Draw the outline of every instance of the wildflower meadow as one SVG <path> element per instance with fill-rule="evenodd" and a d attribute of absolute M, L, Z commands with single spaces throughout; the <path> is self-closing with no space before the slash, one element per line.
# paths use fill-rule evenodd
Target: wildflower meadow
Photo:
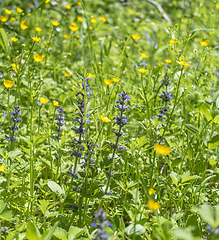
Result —
<path fill-rule="evenodd" d="M 6 240 L 121 240 L 184 240 L 219 239 L 219 159 L 218 155 L 219 131 L 219 2 L 199 0 L 65 0 L 0 0 L 0 238 Z"/>

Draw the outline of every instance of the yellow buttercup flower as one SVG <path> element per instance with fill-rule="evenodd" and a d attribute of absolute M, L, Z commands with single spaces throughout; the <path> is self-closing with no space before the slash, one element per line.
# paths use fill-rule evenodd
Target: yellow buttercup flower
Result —
<path fill-rule="evenodd" d="M 149 209 L 152 210 L 156 210 L 160 208 L 162 206 L 160 204 L 156 202 L 152 199 L 153 200 L 149 200 L 147 203 Z"/>
<path fill-rule="evenodd" d="M 82 5 L 80 1 L 77 1 L 77 5 Z"/>
<path fill-rule="evenodd" d="M 41 56 L 38 54 L 33 54 L 34 62 L 38 62 L 43 61 L 43 60 L 45 57 L 45 55 L 41 55 Z"/>
<path fill-rule="evenodd" d="M 147 58 L 148 56 L 143 53 L 140 53 L 140 56 L 143 58 Z"/>
<path fill-rule="evenodd" d="M 100 19 L 101 21 L 106 22 L 107 20 L 105 17 L 101 16 Z"/>
<path fill-rule="evenodd" d="M 66 9 L 71 9 L 71 6 L 70 5 L 66 5 Z"/>
<path fill-rule="evenodd" d="M 183 57 L 181 55 L 179 58 L 179 61 L 183 61 Z"/>
<path fill-rule="evenodd" d="M 74 32 L 78 30 L 80 28 L 77 26 L 69 26 L 70 29 L 72 29 L 70 30 Z"/>
<path fill-rule="evenodd" d="M 157 191 L 152 188 L 150 188 L 148 192 L 149 192 L 149 195 L 151 195 Z"/>
<path fill-rule="evenodd" d="M 50 101 L 48 99 L 40 98 L 39 99 L 42 104 L 45 104 Z"/>
<path fill-rule="evenodd" d="M 211 42 L 208 40 L 204 40 L 206 41 L 201 42 L 203 41 L 200 41 L 201 45 L 205 47 L 209 45 L 208 44 Z"/>
<path fill-rule="evenodd" d="M 69 77 L 70 73 L 69 72 L 65 72 L 64 76 L 67 77 Z"/>
<path fill-rule="evenodd" d="M 91 16 L 91 21 L 90 19 L 91 23 L 96 23 L 98 21 L 92 17 Z"/>
<path fill-rule="evenodd" d="M 90 25 L 89 30 L 93 30 L 93 26 L 92 28 Z"/>
<path fill-rule="evenodd" d="M 135 40 L 137 40 L 141 38 L 142 37 L 135 34 L 132 34 L 132 38 Z"/>
<path fill-rule="evenodd" d="M 69 39 L 71 37 L 69 35 L 65 34 L 64 37 L 65 39 Z"/>
<path fill-rule="evenodd" d="M 13 86 L 14 84 L 15 83 L 9 80 L 5 80 L 4 78 L 4 84 L 3 82 L 4 85 L 7 89 Z"/>
<path fill-rule="evenodd" d="M 6 14 L 9 14 L 10 16 L 11 12 L 11 11 L 7 9 L 5 9 Z"/>
<path fill-rule="evenodd" d="M 161 145 L 157 143 L 155 143 L 155 149 L 157 153 L 164 156 L 171 152 L 172 150 L 172 148 L 164 146 L 165 145 Z"/>
<path fill-rule="evenodd" d="M 171 46 L 177 43 L 179 41 L 176 39 L 171 40 L 169 42 L 169 46 Z"/>
<path fill-rule="evenodd" d="M 15 42 L 19 39 L 15 37 L 11 37 L 11 39 L 14 43 Z"/>
<path fill-rule="evenodd" d="M 37 32 L 41 32 L 42 31 L 40 27 L 35 27 L 35 29 Z"/>
<path fill-rule="evenodd" d="M 13 22 L 16 20 L 14 19 L 16 18 L 12 17 L 9 19 Z"/>
<path fill-rule="evenodd" d="M 121 80 L 118 78 L 113 78 L 113 80 L 116 84 L 117 83 Z"/>
<path fill-rule="evenodd" d="M 219 4 L 216 4 L 216 8 L 218 8 L 219 10 Z"/>
<path fill-rule="evenodd" d="M 21 20 L 20 26 L 22 30 L 24 30 L 28 28 L 29 27 L 25 25 L 25 24 L 27 20 L 23 20 L 22 22 Z"/>
<path fill-rule="evenodd" d="M 6 169 L 5 167 L 1 165 L 0 167 L 0 171 L 2 171 Z"/>
<path fill-rule="evenodd" d="M 163 66 L 163 63 L 162 62 L 158 62 L 158 66 L 161 67 Z"/>
<path fill-rule="evenodd" d="M 18 7 L 16 8 L 17 12 L 22 13 L 24 11 L 20 8 Z"/>
<path fill-rule="evenodd" d="M 31 37 L 32 39 L 32 41 L 37 42 L 38 42 L 42 39 L 39 37 L 40 38 L 37 37 Z"/>
<path fill-rule="evenodd" d="M 77 26 L 77 24 L 73 22 L 71 22 L 72 27 L 73 26 Z"/>
<path fill-rule="evenodd" d="M 53 105 L 57 107 L 58 106 L 59 106 L 58 102 L 54 100 L 53 103 Z"/>
<path fill-rule="evenodd" d="M 192 66 L 186 62 L 182 61 L 177 61 L 178 65 L 179 63 L 180 65 L 185 67 L 186 68 L 190 66 Z"/>
<path fill-rule="evenodd" d="M 1 19 L 0 17 L 2 23 L 6 22 L 8 20 L 8 16 L 5 16 L 1 15 Z"/>
<path fill-rule="evenodd" d="M 136 70 L 141 73 L 145 73 L 147 70 L 148 72 L 148 70 L 141 68 Z"/>
<path fill-rule="evenodd" d="M 93 75 L 89 73 L 87 77 L 87 78 L 91 78 L 90 79 L 95 75 Z"/>
<path fill-rule="evenodd" d="M 170 59 L 165 59 L 165 62 L 169 64 L 172 62 Z"/>
<path fill-rule="evenodd" d="M 58 26 L 59 24 L 61 24 L 56 21 L 52 21 L 52 25 L 57 26 Z"/>
<path fill-rule="evenodd" d="M 102 121 L 108 123 L 110 121 L 112 120 L 108 119 L 105 115 L 105 117 L 101 115 L 100 117 Z"/>
<path fill-rule="evenodd" d="M 77 18 L 78 21 L 82 22 L 83 20 L 83 18 L 79 16 Z"/>
<path fill-rule="evenodd" d="M 109 79 L 108 79 L 104 79 L 104 83 L 107 85 L 109 85 L 114 81 Z"/>
<path fill-rule="evenodd" d="M 51 0 L 46 0 L 45 3 L 49 3 L 50 1 Z"/>

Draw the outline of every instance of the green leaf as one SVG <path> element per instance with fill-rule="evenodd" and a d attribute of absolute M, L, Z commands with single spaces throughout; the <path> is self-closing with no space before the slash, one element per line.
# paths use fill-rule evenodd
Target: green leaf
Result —
<path fill-rule="evenodd" d="M 67 236 L 67 232 L 63 229 L 58 227 L 59 228 L 56 228 L 55 232 L 53 234 L 54 236 L 60 239 L 64 240 L 68 240 Z"/>
<path fill-rule="evenodd" d="M 184 124 L 185 128 L 194 134 L 199 134 L 199 130 L 197 129 L 193 126 L 189 124 Z"/>
<path fill-rule="evenodd" d="M 39 231 L 38 229 L 33 223 L 29 222 L 26 230 L 26 238 L 30 240 L 39 240 L 41 236 Z"/>
<path fill-rule="evenodd" d="M 219 135 L 215 135 L 215 136 L 211 138 L 208 142 L 209 143 L 215 143 L 219 141 Z"/>
<path fill-rule="evenodd" d="M 7 155 L 8 156 L 12 158 L 14 158 L 18 156 L 18 155 L 22 155 L 23 154 L 22 151 L 18 150 L 10 152 L 8 152 Z"/>
<path fill-rule="evenodd" d="M 43 199 L 44 200 L 39 200 L 40 206 L 38 203 L 38 205 L 40 208 L 43 214 L 45 215 L 46 210 L 47 212 L 47 207 L 48 207 L 50 203 L 47 201 Z"/>
<path fill-rule="evenodd" d="M 5 208 L 6 204 L 1 200 L 0 201 L 0 215 L 2 213 Z"/>
<path fill-rule="evenodd" d="M 77 238 L 84 233 L 87 232 L 85 229 L 72 226 L 71 226 L 69 230 L 68 236 L 68 240 L 72 240 Z"/>
<path fill-rule="evenodd" d="M 52 238 L 53 234 L 55 231 L 59 223 L 60 222 L 56 222 L 54 226 L 48 231 L 46 231 L 46 234 L 43 234 L 40 239 L 41 240 L 50 240 Z"/>
<path fill-rule="evenodd" d="M 2 47 L 6 55 L 8 54 L 8 38 L 6 34 L 4 29 L 2 28 L 0 28 L 0 44 Z"/>
<path fill-rule="evenodd" d="M 212 117 L 210 113 L 209 110 L 206 106 L 205 104 L 202 104 L 200 108 L 200 110 L 205 117 L 206 117 L 207 121 L 209 121 L 213 118 Z"/>
<path fill-rule="evenodd" d="M 176 172 L 171 171 L 170 176 L 174 184 L 177 186 L 179 181 L 179 177 L 178 174 L 174 173 Z"/>
<path fill-rule="evenodd" d="M 216 165 L 216 161 L 214 159 L 210 158 L 209 159 L 209 164 L 213 167 L 217 166 Z"/>
<path fill-rule="evenodd" d="M 213 121 L 217 124 L 219 124 L 219 115 L 216 115 Z"/>
<path fill-rule="evenodd" d="M 61 185 L 59 185 L 53 181 L 48 181 L 48 186 L 52 191 L 61 195 L 63 194 L 64 195 L 65 194 L 64 190 L 59 186 Z"/>
<path fill-rule="evenodd" d="M 145 233 L 146 229 L 145 227 L 140 224 L 136 224 L 135 226 L 133 222 L 132 224 L 125 228 L 125 233 L 128 235 L 136 234 L 134 235 L 139 236 Z"/>
<path fill-rule="evenodd" d="M 219 96 L 219 91 L 218 91 L 214 93 L 212 100 L 212 101 L 214 104 Z"/>
<path fill-rule="evenodd" d="M 203 220 L 204 221 L 211 226 L 214 227 L 215 223 L 214 216 L 214 212 L 213 207 L 207 204 L 204 204 L 200 210 L 200 213 L 199 213 L 201 217 Z"/>
<path fill-rule="evenodd" d="M 4 211 L 0 216 L 1 219 L 8 221 L 13 221 L 12 214 L 12 212 L 10 211 Z"/>

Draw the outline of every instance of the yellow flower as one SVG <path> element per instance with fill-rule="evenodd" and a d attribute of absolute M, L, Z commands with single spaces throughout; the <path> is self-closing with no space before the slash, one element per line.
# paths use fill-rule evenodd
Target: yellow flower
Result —
<path fill-rule="evenodd" d="M 42 104 L 45 104 L 50 101 L 48 99 L 40 98 L 39 99 Z"/>
<path fill-rule="evenodd" d="M 82 22 L 83 20 L 83 18 L 79 16 L 77 18 L 78 21 Z"/>
<path fill-rule="evenodd" d="M 136 70 L 139 71 L 141 73 L 146 73 L 144 72 L 149 71 L 142 68 L 139 69 Z"/>
<path fill-rule="evenodd" d="M 117 83 L 121 80 L 118 78 L 113 78 L 113 80 L 116 84 Z"/>
<path fill-rule="evenodd" d="M 93 30 L 93 26 L 92 28 L 90 25 L 89 30 Z"/>
<path fill-rule="evenodd" d="M 156 210 L 160 208 L 161 206 L 159 203 L 155 202 L 153 201 L 155 200 L 149 200 L 147 203 L 150 210 Z"/>
<path fill-rule="evenodd" d="M 219 4 L 216 4 L 216 8 L 218 8 L 219 10 Z"/>
<path fill-rule="evenodd" d="M 204 41 L 202 42 L 201 40 L 200 42 L 203 47 L 209 46 L 207 45 L 211 42 L 208 40 L 206 40 Z"/>
<path fill-rule="evenodd" d="M 77 26 L 69 26 L 70 29 L 72 29 L 70 30 L 74 32 L 78 30 L 80 28 Z"/>
<path fill-rule="evenodd" d="M 71 6 L 70 5 L 66 5 L 66 9 L 71 9 Z"/>
<path fill-rule="evenodd" d="M 16 11 L 17 9 L 17 12 L 22 13 L 23 11 L 21 8 L 17 7 Z"/>
<path fill-rule="evenodd" d="M 132 38 L 135 40 L 137 40 L 141 38 L 142 37 L 135 34 L 132 34 Z"/>
<path fill-rule="evenodd" d="M 94 16 L 91 16 L 91 21 L 90 19 L 91 23 L 96 23 L 98 21 L 92 17 Z"/>
<path fill-rule="evenodd" d="M 1 165 L 0 167 L 0 171 L 2 171 L 6 169 L 5 167 Z"/>
<path fill-rule="evenodd" d="M 12 17 L 9 19 L 13 22 L 16 20 L 14 19 L 16 18 Z"/>
<path fill-rule="evenodd" d="M 176 39 L 171 40 L 169 42 L 169 46 L 171 46 L 177 43 L 179 41 Z"/>
<path fill-rule="evenodd" d="M 69 72 L 65 72 L 64 76 L 67 77 L 69 77 L 70 73 Z"/>
<path fill-rule="evenodd" d="M 77 26 L 77 24 L 73 22 L 71 22 L 72 27 L 73 26 Z"/>
<path fill-rule="evenodd" d="M 88 74 L 87 78 L 91 78 L 95 75 L 90 74 Z"/>
<path fill-rule="evenodd" d="M 8 16 L 1 16 L 1 20 L 3 23 L 7 21 L 8 20 Z"/>
<path fill-rule="evenodd" d="M 179 58 L 179 61 L 183 61 L 183 57 L 181 55 Z"/>
<path fill-rule="evenodd" d="M 104 83 L 107 85 L 109 85 L 114 81 L 109 79 L 108 79 L 104 79 Z"/>
<path fill-rule="evenodd" d="M 25 21 L 21 21 L 20 26 L 22 30 L 24 30 L 28 28 L 29 27 L 25 25 L 25 24 L 27 20 L 23 20 Z"/>
<path fill-rule="evenodd" d="M 50 1 L 51 0 L 46 0 L 45 3 L 49 3 Z"/>
<path fill-rule="evenodd" d="M 165 62 L 169 64 L 172 62 L 170 59 L 165 59 Z"/>
<path fill-rule="evenodd" d="M 80 1 L 77 1 L 78 6 L 79 5 L 82 5 Z"/>
<path fill-rule="evenodd" d="M 54 100 L 53 103 L 53 105 L 57 107 L 58 106 L 59 106 L 58 102 Z"/>
<path fill-rule="evenodd" d="M 5 9 L 6 14 L 9 14 L 10 16 L 11 12 L 11 11 L 7 9 Z"/>
<path fill-rule="evenodd" d="M 155 143 L 155 149 L 158 154 L 166 156 L 164 155 L 166 155 L 172 151 L 172 148 L 164 146 L 165 145 L 161 145 L 157 143 Z"/>
<path fill-rule="evenodd" d="M 150 188 L 148 192 L 149 192 L 149 195 L 151 195 L 157 191 L 152 188 Z"/>
<path fill-rule="evenodd" d="M 5 80 L 4 78 L 4 85 L 7 89 L 13 86 L 14 84 L 15 83 L 9 80 Z"/>
<path fill-rule="evenodd" d="M 71 37 L 69 35 L 65 34 L 64 37 L 65 39 L 69 39 Z"/>
<path fill-rule="evenodd" d="M 41 56 L 38 54 L 33 54 L 34 62 L 38 62 L 43 61 L 43 60 L 45 57 L 45 55 L 41 55 Z"/>
<path fill-rule="evenodd" d="M 163 66 L 163 63 L 162 62 L 158 62 L 158 66 L 161 67 Z"/>
<path fill-rule="evenodd" d="M 41 32 L 42 31 L 40 27 L 35 27 L 35 29 L 37 32 Z"/>
<path fill-rule="evenodd" d="M 185 67 L 186 68 L 190 66 L 192 66 L 186 62 L 182 61 L 177 61 L 178 65 L 179 63 L 180 65 Z"/>
<path fill-rule="evenodd" d="M 140 56 L 143 58 L 147 58 L 148 56 L 143 53 L 140 53 Z"/>
<path fill-rule="evenodd" d="M 42 39 L 39 37 L 40 38 L 37 37 L 31 37 L 32 39 L 32 41 L 37 42 L 38 42 Z"/>
<path fill-rule="evenodd" d="M 105 17 L 101 16 L 100 19 L 101 21 L 106 22 L 107 20 Z"/>
<path fill-rule="evenodd" d="M 19 39 L 15 37 L 11 37 L 11 39 L 14 43 L 15 42 Z"/>
<path fill-rule="evenodd" d="M 59 24 L 61 24 L 56 21 L 52 21 L 52 25 L 57 26 L 58 26 Z"/>
<path fill-rule="evenodd" d="M 112 120 L 108 119 L 105 115 L 105 117 L 101 115 L 102 116 L 100 116 L 102 121 L 107 123 Z"/>
<path fill-rule="evenodd" d="M 14 68 L 16 68 L 16 64 L 14 63 L 13 63 L 10 65 Z"/>

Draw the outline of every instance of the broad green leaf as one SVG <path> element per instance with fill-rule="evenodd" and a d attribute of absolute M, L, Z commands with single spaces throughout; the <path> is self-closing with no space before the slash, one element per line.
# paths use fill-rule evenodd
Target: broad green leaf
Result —
<path fill-rule="evenodd" d="M 205 104 L 202 104 L 200 108 L 200 110 L 205 117 L 206 117 L 207 121 L 209 121 L 213 118 L 212 117 L 210 113 L 209 110 L 206 106 Z"/>
<path fill-rule="evenodd" d="M 12 214 L 12 212 L 10 211 L 4 211 L 0 216 L 0 218 L 5 220 L 8 221 L 13 221 Z"/>
<path fill-rule="evenodd" d="M 64 229 L 57 227 L 54 233 L 52 234 L 59 239 L 66 240 L 68 240 L 67 235 L 67 233 Z"/>
<path fill-rule="evenodd" d="M 30 240 L 39 240 L 41 236 L 41 235 L 38 229 L 33 223 L 29 222 L 26 230 L 26 238 Z"/>
<path fill-rule="evenodd" d="M 187 176 L 183 178 L 182 179 L 182 183 L 187 182 L 185 181 L 189 181 L 194 179 L 201 178 L 199 176 L 195 175 L 191 176 Z"/>
<path fill-rule="evenodd" d="M 48 231 L 46 231 L 46 236 L 44 233 L 41 237 L 40 240 L 50 240 L 52 238 L 53 234 L 55 231 L 59 223 L 60 222 L 56 222 L 54 226 Z"/>
<path fill-rule="evenodd" d="M 44 199 L 43 200 L 39 200 L 40 205 L 39 203 L 38 205 L 40 208 L 43 214 L 45 215 L 46 210 L 47 212 L 47 207 L 48 207 L 50 203 Z"/>
<path fill-rule="evenodd" d="M 209 143 L 215 143 L 219 141 L 219 135 L 215 135 L 215 136 L 211 138 L 208 142 Z"/>
<path fill-rule="evenodd" d="M 53 181 L 48 181 L 48 185 L 51 190 L 56 193 L 61 194 L 59 195 L 65 194 L 64 190 L 56 183 Z"/>
<path fill-rule="evenodd" d="M 201 213 L 199 213 L 204 222 L 205 222 L 211 226 L 214 227 L 215 223 L 214 216 L 214 211 L 213 207 L 207 204 L 205 204 L 201 207 L 200 212 Z"/>
<path fill-rule="evenodd" d="M 146 228 L 140 224 L 136 224 L 135 226 L 132 222 L 132 224 L 125 228 L 125 232 L 128 236 L 129 235 L 135 234 L 136 236 L 144 234 L 146 230 Z"/>
<path fill-rule="evenodd" d="M 197 129 L 193 126 L 189 124 L 184 124 L 185 128 L 194 134 L 199 134 L 199 130 Z"/>
<path fill-rule="evenodd" d="M 69 230 L 68 236 L 68 240 L 73 240 L 77 238 L 81 235 L 86 232 L 86 229 L 81 228 L 77 227 L 71 226 Z"/>
<path fill-rule="evenodd" d="M 214 93 L 212 100 L 212 101 L 214 104 L 219 96 L 219 91 L 218 91 Z"/>
<path fill-rule="evenodd" d="M 216 115 L 213 121 L 217 124 L 219 124 L 219 115 Z"/>
<path fill-rule="evenodd" d="M 179 178 L 178 174 L 174 173 L 176 172 L 171 171 L 170 176 L 173 182 L 177 187 L 179 179 Z"/>
<path fill-rule="evenodd" d="M 22 155 L 23 154 L 22 151 L 18 150 L 15 151 L 9 152 L 8 151 L 7 155 L 12 158 L 14 158 L 18 156 L 18 155 Z"/>
<path fill-rule="evenodd" d="M 1 200 L 0 201 L 0 215 L 2 213 L 5 208 L 6 204 Z"/>
<path fill-rule="evenodd" d="M 209 159 L 209 164 L 213 167 L 217 166 L 216 165 L 216 161 L 214 159 L 210 158 Z"/>

